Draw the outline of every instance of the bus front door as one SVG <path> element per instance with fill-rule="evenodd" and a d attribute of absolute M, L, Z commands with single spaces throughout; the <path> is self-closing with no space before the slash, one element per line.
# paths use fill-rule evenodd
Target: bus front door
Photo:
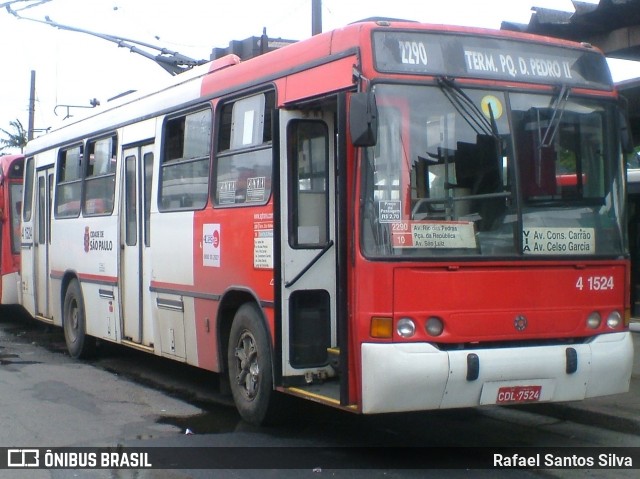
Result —
<path fill-rule="evenodd" d="M 281 110 L 279 116 L 279 248 L 280 252 L 276 275 L 278 281 L 280 322 L 279 346 L 282 350 L 282 380 L 284 385 L 308 384 L 318 379 L 322 382 L 335 374 L 329 363 L 329 351 L 336 346 L 336 254 L 335 237 L 336 233 L 335 214 L 336 183 L 333 115 L 316 111 L 291 111 Z"/>
<path fill-rule="evenodd" d="M 150 312 L 145 306 L 149 304 L 150 264 L 150 224 L 151 186 L 154 160 L 153 145 L 146 145 L 139 147 L 124 149 L 124 174 L 122 210 L 121 241 L 122 246 L 120 289 L 122 301 L 122 323 L 123 339 L 139 345 L 150 346 L 153 342 Z"/>

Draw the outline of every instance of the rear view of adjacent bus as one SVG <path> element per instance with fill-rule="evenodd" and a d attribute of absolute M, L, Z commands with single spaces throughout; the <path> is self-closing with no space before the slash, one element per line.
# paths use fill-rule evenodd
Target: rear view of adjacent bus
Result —
<path fill-rule="evenodd" d="M 0 305 L 18 305 L 20 260 L 20 250 L 21 246 L 20 235 L 20 217 L 21 211 L 24 157 L 20 155 L 9 155 L 0 157 L 0 272 L 1 276 L 0 291 Z"/>
<path fill-rule="evenodd" d="M 373 32 L 373 69 L 363 74 L 370 79 L 378 113 L 377 142 L 362 152 L 359 195 L 361 199 L 358 276 L 373 278 L 354 293 L 362 324 L 369 322 L 372 339 L 361 344 L 362 410 L 369 413 L 543 401 L 567 401 L 622 392 L 628 390 L 633 350 L 629 327 L 629 277 L 625 213 L 625 173 L 622 149 L 624 120 L 604 57 L 590 46 L 549 41 L 531 36 L 484 37 L 446 32 L 403 31 L 392 28 Z"/>

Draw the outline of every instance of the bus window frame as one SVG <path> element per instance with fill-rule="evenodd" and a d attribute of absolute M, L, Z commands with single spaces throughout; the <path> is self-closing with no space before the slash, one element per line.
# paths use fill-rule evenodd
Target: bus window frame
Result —
<path fill-rule="evenodd" d="M 214 208 L 231 208 L 257 206 L 263 206 L 269 203 L 272 195 L 273 166 L 272 115 L 272 110 L 276 108 L 276 92 L 274 88 L 270 88 L 239 97 L 230 98 L 220 102 L 216 108 L 216 142 L 214 168 L 213 166 L 211 187 L 212 201 Z M 221 175 L 220 170 L 220 165 L 225 164 L 227 159 L 232 161 L 231 165 L 235 164 L 236 158 L 242 158 L 252 155 L 262 155 L 263 153 L 267 159 L 268 166 L 264 168 L 265 175 L 264 180 L 265 191 L 261 201 L 248 200 L 246 188 L 240 191 L 245 191 L 243 202 L 237 202 L 237 195 L 234 194 L 234 202 L 225 202 L 220 199 L 218 179 Z M 235 134 L 233 125 L 235 118 L 235 106 L 244 101 L 248 104 L 262 95 L 261 113 L 263 118 L 257 122 L 262 132 L 261 141 L 256 140 L 256 131 L 252 131 L 252 142 L 235 148 L 233 142 Z M 247 179 L 251 176 L 245 176 L 245 187 Z M 235 193 L 239 190 L 236 185 Z M 268 195 L 266 193 L 268 183 Z"/>
<path fill-rule="evenodd" d="M 162 126 L 161 145 L 161 149 L 159 163 L 159 176 L 158 181 L 157 204 L 158 212 L 163 213 L 181 211 L 197 211 L 206 208 L 210 194 L 211 162 L 213 147 L 213 136 L 214 114 L 210 102 L 204 104 L 200 104 L 195 107 L 168 115 L 164 118 Z M 167 132 L 168 125 L 182 119 L 183 126 L 187 124 L 187 117 L 200 113 L 209 111 L 209 128 L 208 151 L 206 155 L 190 158 L 178 157 L 167 160 L 166 156 L 168 153 L 167 143 L 169 139 Z M 189 176 L 190 181 L 196 178 L 205 178 L 207 183 L 205 192 L 202 203 L 193 204 L 185 206 L 181 205 L 177 207 L 164 205 L 163 190 L 168 186 L 164 184 L 165 168 L 172 168 L 201 163 L 207 163 L 207 171 L 205 176 L 201 177 Z M 185 128 L 184 127 L 180 138 L 182 142 L 180 146 L 184 155 Z M 190 195 L 188 198 L 193 199 Z"/>
<path fill-rule="evenodd" d="M 81 208 L 83 217 L 105 216 L 109 216 L 113 214 L 115 201 L 115 190 L 117 166 L 118 138 L 117 132 L 111 134 L 89 139 L 87 140 L 85 149 L 88 155 L 95 155 L 95 151 L 90 148 L 100 142 L 106 140 L 111 140 L 111 161 L 113 164 L 106 173 L 89 174 L 89 170 L 92 165 L 92 160 L 84 161 L 83 174 L 83 184 L 81 196 Z M 111 197 L 87 198 L 90 184 L 94 182 L 103 181 L 110 178 L 112 179 L 110 191 Z M 88 211 L 87 204 L 89 200 L 102 200 L 107 206 L 101 211 Z"/>
<path fill-rule="evenodd" d="M 54 219 L 60 219 L 77 218 L 81 215 L 82 208 L 83 186 L 84 188 L 83 173 L 85 159 L 84 154 L 85 150 L 85 146 L 84 142 L 78 142 L 59 149 L 56 159 L 56 165 L 55 169 L 56 173 L 55 196 L 54 205 Z M 72 210 L 70 214 L 60 214 L 60 199 L 61 187 L 72 186 L 79 183 L 80 189 L 77 200 L 78 204 L 77 209 Z M 66 161 L 66 153 L 78 147 L 80 151 L 79 156 L 78 177 L 68 180 L 60 181 L 61 175 L 62 161 L 63 153 Z M 73 200 L 65 202 L 64 204 L 73 203 Z"/>
<path fill-rule="evenodd" d="M 329 163 L 330 159 L 329 138 L 330 133 L 326 122 L 320 119 L 294 119 L 287 124 L 287 162 L 289 166 L 288 174 L 290 179 L 288 196 L 289 206 L 289 243 L 292 249 L 320 249 L 326 247 L 330 240 L 329 209 Z M 321 218 L 323 223 L 303 225 L 302 218 L 313 218 L 317 219 Z M 300 158 L 308 155 L 307 164 L 309 171 L 300 171 L 304 162 Z M 315 158 L 312 154 L 320 152 L 322 158 Z M 312 133 L 321 133 L 316 136 L 301 137 Z M 314 166 L 320 166 L 324 169 L 319 171 L 314 170 Z M 317 232 L 317 239 L 310 239 Z M 303 201 L 305 197 L 309 199 Z"/>

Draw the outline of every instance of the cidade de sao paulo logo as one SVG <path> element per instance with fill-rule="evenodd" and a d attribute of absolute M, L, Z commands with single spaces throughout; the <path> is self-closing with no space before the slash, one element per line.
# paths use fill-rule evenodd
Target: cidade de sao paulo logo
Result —
<path fill-rule="evenodd" d="M 98 230 L 92 231 L 89 226 L 86 226 L 84 232 L 84 251 L 88 253 L 88 252 L 93 251 L 113 251 L 113 241 L 111 240 L 105 239 L 105 232 L 102 230 Z"/>

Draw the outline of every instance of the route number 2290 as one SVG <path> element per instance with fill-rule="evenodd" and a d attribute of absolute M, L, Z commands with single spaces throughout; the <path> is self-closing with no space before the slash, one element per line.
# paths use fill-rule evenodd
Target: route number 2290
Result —
<path fill-rule="evenodd" d="M 605 291 L 614 289 L 614 280 L 613 276 L 591 276 L 584 278 L 581 275 L 577 280 L 576 285 L 576 289 L 581 291 L 585 289 L 585 287 L 587 291 Z"/>
<path fill-rule="evenodd" d="M 403 64 L 419 65 L 426 66 L 428 63 L 427 51 L 424 43 L 412 41 L 399 41 L 399 45 L 401 54 L 401 60 Z"/>

